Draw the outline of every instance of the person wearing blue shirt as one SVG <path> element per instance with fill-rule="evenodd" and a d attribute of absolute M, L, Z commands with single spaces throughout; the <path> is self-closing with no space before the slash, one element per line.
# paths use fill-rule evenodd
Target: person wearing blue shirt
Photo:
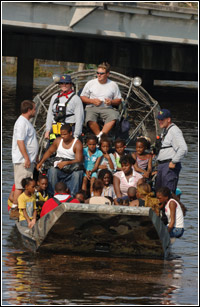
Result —
<path fill-rule="evenodd" d="M 97 171 L 103 154 L 97 147 L 97 137 L 94 135 L 89 135 L 86 140 L 87 147 L 83 149 L 84 165 L 85 169 L 84 178 L 83 176 L 82 190 L 87 191 L 87 186 L 89 180 L 90 182 L 90 195 L 92 192 L 92 187 L 94 182 L 97 177 Z"/>

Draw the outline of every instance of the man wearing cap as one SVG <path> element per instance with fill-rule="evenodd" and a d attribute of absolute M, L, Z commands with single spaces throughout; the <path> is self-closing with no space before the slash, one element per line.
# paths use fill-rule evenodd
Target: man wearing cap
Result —
<path fill-rule="evenodd" d="M 155 185 L 156 190 L 162 187 L 168 187 L 171 191 L 175 193 L 178 181 L 181 168 L 181 160 L 187 153 L 188 149 L 181 130 L 172 122 L 171 116 L 171 112 L 167 109 L 163 109 L 159 112 L 157 117 L 159 122 L 160 128 L 163 129 L 162 140 L 162 145 L 157 157 L 158 165 L 158 171 L 156 179 L 156 187 Z"/>
<path fill-rule="evenodd" d="M 61 123 L 75 124 L 73 130 L 73 137 L 79 137 L 82 132 L 82 128 L 84 120 L 84 111 L 82 102 L 78 95 L 76 95 L 72 88 L 73 87 L 71 76 L 66 74 L 60 75 L 60 79 L 57 83 L 60 87 L 60 91 L 52 96 L 49 107 L 47 116 L 45 138 L 50 138 L 50 133 L 53 124 L 53 133 L 56 135 L 60 135 L 60 129 Z M 56 123 L 60 123 L 59 127 Z"/>
<path fill-rule="evenodd" d="M 108 134 L 110 130 L 114 127 L 116 121 L 120 113 L 112 107 L 118 107 L 121 102 L 121 94 L 118 87 L 117 83 L 108 79 L 110 69 L 110 65 L 107 63 L 103 63 L 98 66 L 97 73 L 97 78 L 89 81 L 85 85 L 81 94 L 81 99 L 86 105 L 85 112 L 86 110 L 86 122 L 94 134 L 100 139 L 102 134 Z M 102 119 L 105 123 L 101 131 L 97 122 L 98 118 Z"/>

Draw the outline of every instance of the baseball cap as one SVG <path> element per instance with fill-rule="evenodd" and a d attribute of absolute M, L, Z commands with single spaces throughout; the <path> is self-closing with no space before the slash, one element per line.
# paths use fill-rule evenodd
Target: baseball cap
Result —
<path fill-rule="evenodd" d="M 57 82 L 58 84 L 61 83 L 72 83 L 72 80 L 70 75 L 64 74 L 60 76 L 60 80 Z"/>
<path fill-rule="evenodd" d="M 171 112 L 167 109 L 163 109 L 159 111 L 157 117 L 157 119 L 162 120 L 166 118 L 171 118 Z"/>

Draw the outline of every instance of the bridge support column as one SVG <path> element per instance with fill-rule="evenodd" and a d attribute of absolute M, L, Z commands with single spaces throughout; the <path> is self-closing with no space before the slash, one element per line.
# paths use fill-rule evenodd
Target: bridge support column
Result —
<path fill-rule="evenodd" d="M 33 82 L 34 62 L 34 58 L 30 58 L 18 57 L 17 69 L 16 96 L 17 100 L 17 104 L 18 104 L 22 103 L 20 102 L 26 99 L 31 99 L 32 101 L 33 89 Z"/>

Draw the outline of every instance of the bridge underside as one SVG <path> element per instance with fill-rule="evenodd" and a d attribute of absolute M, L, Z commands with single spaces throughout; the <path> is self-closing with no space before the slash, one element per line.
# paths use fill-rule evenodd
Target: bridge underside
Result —
<path fill-rule="evenodd" d="M 196 81 L 198 77 L 198 47 L 195 45 L 158 42 L 110 37 L 109 39 L 101 36 L 99 37 L 92 35 L 81 35 L 42 29 L 42 30 L 35 29 L 31 30 L 26 28 L 7 26 L 3 25 L 2 48 L 2 52 L 3 56 L 13 56 L 18 57 L 20 64 L 19 70 L 23 76 L 23 89 L 25 91 L 24 76 L 27 76 L 27 88 L 30 87 L 31 80 L 33 72 L 33 63 L 35 58 L 40 59 L 98 64 L 104 61 L 108 61 L 111 65 L 113 70 L 120 72 L 129 76 L 133 76 L 140 75 L 143 79 L 143 85 L 147 87 L 153 84 L 153 80 L 189 80 Z M 18 80 L 20 85 L 20 72 L 18 74 Z"/>

